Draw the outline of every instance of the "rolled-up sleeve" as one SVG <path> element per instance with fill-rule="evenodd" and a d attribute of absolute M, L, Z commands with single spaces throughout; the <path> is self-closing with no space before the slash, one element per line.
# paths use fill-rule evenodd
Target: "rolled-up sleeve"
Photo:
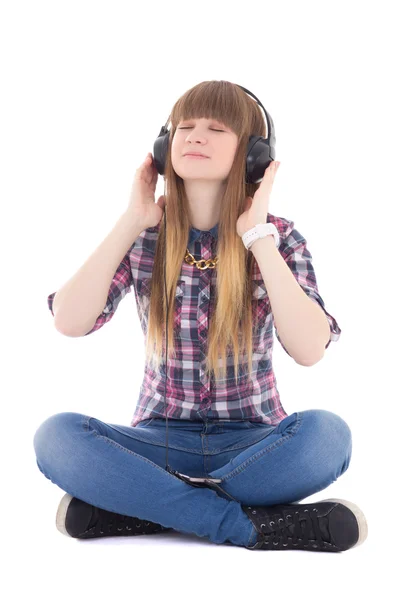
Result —
<path fill-rule="evenodd" d="M 322 308 L 326 316 L 330 326 L 330 338 L 325 347 L 326 350 L 332 341 L 338 341 L 341 333 L 341 330 L 335 318 L 327 311 L 324 301 L 319 293 L 316 276 L 312 261 L 312 255 L 307 245 L 307 241 L 298 230 L 294 228 L 294 222 L 291 220 L 285 234 L 280 242 L 279 250 L 285 261 L 291 270 L 298 283 L 307 295 Z M 275 326 L 275 332 L 278 340 L 288 355 L 289 353 L 283 344 Z"/>
<path fill-rule="evenodd" d="M 110 321 L 115 313 L 120 302 L 132 289 L 133 281 L 130 261 L 129 256 L 131 248 L 130 248 L 118 267 L 111 282 L 105 307 L 96 320 L 91 330 L 84 335 L 87 335 L 99 329 L 105 324 Z M 49 309 L 54 317 L 53 306 L 53 302 L 56 292 L 52 292 L 47 299 Z"/>

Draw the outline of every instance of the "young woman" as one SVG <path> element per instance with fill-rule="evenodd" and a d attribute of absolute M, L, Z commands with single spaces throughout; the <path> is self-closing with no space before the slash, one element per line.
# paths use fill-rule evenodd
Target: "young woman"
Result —
<path fill-rule="evenodd" d="M 173 106 L 164 176 L 168 191 L 154 202 L 158 170 L 151 152 L 136 172 L 129 207 L 103 242 L 69 282 L 47 298 L 58 330 L 67 336 L 85 336 L 97 330 L 112 318 L 121 299 L 133 288 L 146 343 L 146 367 L 135 411 L 129 426 L 108 423 L 81 413 L 65 412 L 48 417 L 35 433 L 34 445 L 38 467 L 45 476 L 65 491 L 56 515 L 59 531 L 76 538 L 161 532 L 173 529 L 206 537 L 216 543 L 230 543 L 252 549 L 300 549 L 338 552 L 360 545 L 367 537 L 367 520 L 358 506 L 346 500 L 332 499 L 303 505 L 297 502 L 327 487 L 348 469 L 352 450 L 351 429 L 340 416 L 320 408 L 287 414 L 281 404 L 272 365 L 273 331 L 285 350 L 300 365 L 309 366 L 321 360 L 331 341 L 338 341 L 341 330 L 319 294 L 312 258 L 305 240 L 292 221 L 269 213 L 269 199 L 279 163 L 272 159 L 259 183 L 246 183 L 246 161 L 250 135 L 266 137 L 266 127 L 260 107 L 237 85 L 224 81 L 206 81 L 187 91 Z M 165 469 L 166 415 L 168 419 L 168 461 L 177 472 L 193 477 L 219 478 L 222 484 L 216 489 L 191 486 Z M 246 234 L 258 224 L 272 223 L 271 234 L 246 245 Z M 164 257 L 166 261 L 166 293 L 168 300 L 168 321 L 164 288 Z M 164 342 L 168 337 L 168 361 Z"/>

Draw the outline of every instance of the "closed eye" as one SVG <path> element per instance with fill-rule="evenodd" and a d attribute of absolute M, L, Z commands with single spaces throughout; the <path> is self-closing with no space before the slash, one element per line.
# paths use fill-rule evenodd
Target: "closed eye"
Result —
<path fill-rule="evenodd" d="M 224 130 L 219 130 L 211 128 L 211 129 L 215 131 L 224 132 Z M 192 127 L 179 127 L 179 129 L 187 129 Z"/>

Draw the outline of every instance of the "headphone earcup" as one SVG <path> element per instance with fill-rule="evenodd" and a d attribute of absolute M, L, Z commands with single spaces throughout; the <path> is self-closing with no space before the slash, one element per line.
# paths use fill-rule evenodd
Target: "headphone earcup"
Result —
<path fill-rule="evenodd" d="M 154 163 L 158 173 L 161 175 L 164 175 L 169 142 L 169 132 L 165 126 L 162 126 L 159 134 L 157 138 L 154 143 L 153 150 Z"/>
<path fill-rule="evenodd" d="M 274 149 L 270 147 L 267 140 L 261 136 L 253 136 L 255 135 L 249 137 L 246 161 L 246 183 L 259 183 L 263 177 L 266 169 L 275 157 L 275 153 Z"/>

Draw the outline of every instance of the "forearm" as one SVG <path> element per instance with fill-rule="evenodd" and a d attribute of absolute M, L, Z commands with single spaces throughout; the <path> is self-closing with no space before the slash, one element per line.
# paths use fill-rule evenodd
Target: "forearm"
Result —
<path fill-rule="evenodd" d="M 91 328 L 106 304 L 109 288 L 114 275 L 120 263 L 129 249 L 143 229 L 134 214 L 127 211 L 118 220 L 111 231 L 81 267 L 56 293 L 53 302 L 53 310 L 56 328 L 61 332 L 67 335 L 76 336 L 82 335 Z"/>
<path fill-rule="evenodd" d="M 306 366 L 310 366 L 322 359 L 330 336 L 330 325 L 322 308 L 307 295 L 298 283 L 275 244 L 273 236 L 269 235 L 264 238 L 256 240 L 251 247 L 250 251 L 252 251 L 260 269 L 269 297 L 275 325 L 284 346 L 297 363 Z"/>

